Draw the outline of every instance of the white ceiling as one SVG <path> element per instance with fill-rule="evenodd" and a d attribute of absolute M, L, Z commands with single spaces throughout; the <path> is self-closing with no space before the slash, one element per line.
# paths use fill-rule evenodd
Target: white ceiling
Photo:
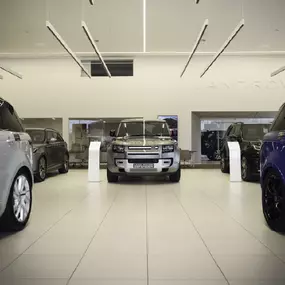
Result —
<path fill-rule="evenodd" d="M 74 52 L 92 52 L 92 49 L 81 28 L 81 20 L 85 20 L 94 38 L 99 40 L 98 46 L 101 52 L 143 52 L 143 0 L 94 0 L 95 5 L 91 6 L 88 0 L 0 0 L 0 53 L 52 53 L 63 52 L 62 48 L 48 31 L 45 25 L 46 19 L 51 22 Z M 243 30 L 232 43 L 228 50 L 232 52 L 265 51 L 285 51 L 285 0 L 200 0 L 200 4 L 196 5 L 194 0 L 146 0 L 146 46 L 148 52 L 186 52 L 190 51 L 202 26 L 205 19 L 209 19 L 209 27 L 204 37 L 205 41 L 199 48 L 199 52 L 216 52 L 224 42 L 241 19 L 245 17 L 245 26 Z"/>

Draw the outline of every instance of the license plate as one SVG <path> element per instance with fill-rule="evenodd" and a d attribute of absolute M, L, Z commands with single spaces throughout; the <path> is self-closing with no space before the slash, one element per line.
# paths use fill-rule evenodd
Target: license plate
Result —
<path fill-rule="evenodd" d="M 154 164 L 134 164 L 133 167 L 137 169 L 147 169 L 154 168 Z"/>

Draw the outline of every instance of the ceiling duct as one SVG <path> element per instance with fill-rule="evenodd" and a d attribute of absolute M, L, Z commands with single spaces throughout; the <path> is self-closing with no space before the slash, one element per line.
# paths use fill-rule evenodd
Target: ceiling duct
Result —
<path fill-rule="evenodd" d="M 110 78 L 112 77 L 110 72 L 97 46 L 94 40 L 93 39 L 91 34 L 85 22 L 83 20 L 82 22 L 82 26 L 83 30 L 85 33 L 89 41 L 98 57 L 100 61 L 103 66 L 106 73 Z"/>
<path fill-rule="evenodd" d="M 238 25 L 234 30 L 230 36 L 218 52 L 214 57 L 210 64 L 207 66 L 200 76 L 202 78 L 215 62 L 226 49 L 241 30 L 244 26 L 245 22 L 243 18 L 240 23 Z"/>
<path fill-rule="evenodd" d="M 73 59 L 84 72 L 90 79 L 91 77 L 91 76 L 87 70 L 83 65 L 81 62 L 61 37 L 59 34 L 53 26 L 49 21 L 46 21 L 46 25 L 49 30 L 62 46 Z"/>
<path fill-rule="evenodd" d="M 22 75 L 18 73 L 7 67 L 5 67 L 1 65 L 0 64 L 0 69 L 1 69 L 6 72 L 20 79 L 24 78 L 22 76 Z M 3 79 L 3 75 L 2 78 L 0 78 L 1 79 Z"/>
<path fill-rule="evenodd" d="M 208 19 L 206 19 L 200 32 L 193 48 L 191 54 L 190 54 L 185 66 L 182 72 L 180 77 L 182 77 L 186 71 L 186 69 L 187 69 L 190 62 L 196 51 L 197 50 L 200 43 L 204 35 L 209 24 L 209 23 Z"/>

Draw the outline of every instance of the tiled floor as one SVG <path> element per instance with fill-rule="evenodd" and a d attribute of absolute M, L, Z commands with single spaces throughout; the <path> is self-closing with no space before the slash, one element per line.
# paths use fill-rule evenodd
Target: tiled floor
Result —
<path fill-rule="evenodd" d="M 184 170 L 180 184 L 173 184 L 163 181 L 139 180 L 125 181 L 118 184 L 107 184 L 104 171 L 102 171 L 102 183 L 87 184 L 87 170 L 73 170 L 67 175 L 54 176 L 42 183 L 34 185 L 34 205 L 31 221 L 25 230 L 14 235 L 0 236 L 0 285 L 19 285 L 61 285 L 65 284 L 76 285 L 195 285 L 224 285 L 285 284 L 285 237 L 269 230 L 264 222 L 261 207 L 260 186 L 254 183 L 229 183 L 229 177 L 218 170 L 204 170 L 192 169 Z"/>

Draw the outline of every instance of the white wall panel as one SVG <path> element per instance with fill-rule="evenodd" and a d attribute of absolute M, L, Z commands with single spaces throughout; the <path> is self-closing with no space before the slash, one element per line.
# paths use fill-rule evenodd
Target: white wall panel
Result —
<path fill-rule="evenodd" d="M 140 117 L 155 118 L 160 114 L 179 115 L 179 140 L 182 147 L 190 148 L 190 137 L 191 111 L 202 112 L 214 111 L 219 112 L 235 111 L 240 112 L 276 111 L 285 100 L 285 73 L 270 79 L 270 72 L 285 62 L 285 58 L 275 57 L 233 57 L 223 56 L 202 80 L 199 76 L 200 72 L 212 57 L 199 56 L 194 59 L 182 80 L 179 75 L 187 57 L 185 57 L 152 57 L 136 58 L 134 68 L 134 77 L 95 78 L 91 79 L 80 77 L 80 69 L 70 59 L 58 60 L 2 60 L 4 64 L 16 70 L 24 75 L 23 81 L 8 75 L 0 82 L 0 95 L 13 103 L 21 117 L 37 118 L 41 117 L 72 118 Z"/>

